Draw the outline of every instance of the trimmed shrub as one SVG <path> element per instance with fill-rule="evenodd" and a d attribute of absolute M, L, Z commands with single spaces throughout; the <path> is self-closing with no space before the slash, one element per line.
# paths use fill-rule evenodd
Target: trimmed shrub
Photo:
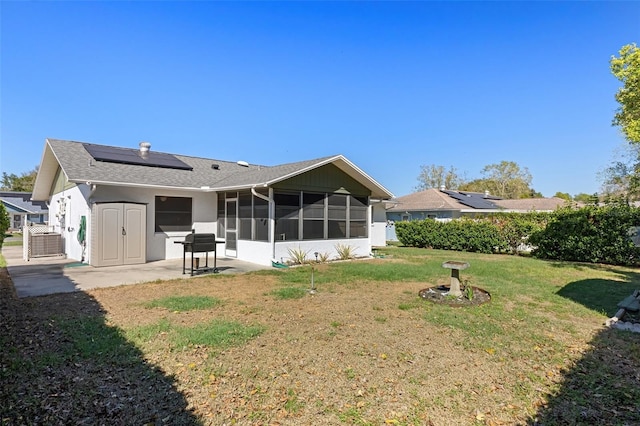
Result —
<path fill-rule="evenodd" d="M 528 240 L 535 248 L 532 253 L 535 257 L 547 259 L 621 265 L 640 265 L 640 248 L 636 247 L 630 239 L 628 232 L 630 227 L 640 225 L 640 209 L 624 205 L 610 205 L 606 206 L 587 206 L 580 209 L 562 208 L 555 212 L 546 227 L 533 233 Z"/>
<path fill-rule="evenodd" d="M 549 212 L 531 212 L 529 213 L 498 213 L 490 215 L 486 219 L 498 227 L 500 235 L 506 246 L 506 251 L 512 254 L 516 254 L 529 248 L 529 237 L 534 233 L 544 229 L 552 216 Z"/>
<path fill-rule="evenodd" d="M 438 222 L 427 218 L 427 220 L 403 222 L 395 222 L 396 234 L 400 242 L 406 246 L 474 252 L 488 253 L 499 252 L 506 249 L 506 243 L 500 236 L 497 226 L 485 220 L 460 219 L 448 222 Z"/>

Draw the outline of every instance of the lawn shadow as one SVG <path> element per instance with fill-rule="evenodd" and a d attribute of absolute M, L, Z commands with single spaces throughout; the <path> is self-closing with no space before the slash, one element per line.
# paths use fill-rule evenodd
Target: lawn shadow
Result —
<path fill-rule="evenodd" d="M 590 343 L 590 348 L 570 370 L 564 372 L 561 387 L 557 393 L 549 397 L 546 405 L 542 406 L 527 424 L 531 426 L 556 425 L 623 425 L 640 424 L 640 360 L 640 334 L 612 329 L 604 329 L 595 336 Z"/>
<path fill-rule="evenodd" d="M 570 370 L 564 371 L 561 385 L 557 393 L 548 398 L 548 403 L 540 408 L 535 416 L 527 423 L 532 426 L 547 425 L 615 425 L 640 424 L 640 334 L 605 328 L 589 342 L 589 348 Z M 620 280 L 588 279 L 571 282 L 558 291 L 558 294 L 597 312 L 603 313 L 610 317 L 618 311 L 617 304 L 640 286 L 640 274 L 612 267 L 608 270 L 619 275 Z M 578 267 L 589 267 L 583 264 Z"/>
<path fill-rule="evenodd" d="M 634 289 L 640 289 L 640 274 L 626 270 L 621 270 L 611 266 L 607 270 L 618 275 L 620 280 L 602 279 L 587 279 L 570 282 L 560 289 L 557 294 L 573 301 L 579 303 L 588 308 L 611 317 L 618 311 L 617 304 L 625 298 L 633 293 Z M 600 265 L 597 270 L 603 270 Z M 580 267 L 587 267 L 581 264 Z"/>
<path fill-rule="evenodd" d="M 47 296 L 18 299 L 5 267 L 0 268 L 0 402 L 0 414 L 3 424 L 139 424 L 201 425 L 202 423 L 189 408 L 185 396 L 178 390 L 175 379 L 144 359 L 144 354 L 126 340 L 121 330 L 108 324 L 101 306 L 94 298 L 83 292 L 64 293 Z"/>

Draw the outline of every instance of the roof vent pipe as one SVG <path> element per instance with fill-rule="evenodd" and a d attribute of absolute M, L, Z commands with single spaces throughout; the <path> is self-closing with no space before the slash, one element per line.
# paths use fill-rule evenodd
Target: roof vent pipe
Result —
<path fill-rule="evenodd" d="M 443 191 L 447 188 L 446 187 L 445 185 L 441 185 L 440 188 L 441 191 Z"/>
<path fill-rule="evenodd" d="M 151 144 L 148 142 L 143 141 L 139 143 L 139 147 L 140 155 L 144 158 L 146 158 L 147 157 L 151 147 Z"/>
<path fill-rule="evenodd" d="M 485 198 L 487 198 L 491 195 L 490 194 L 489 190 L 485 190 L 484 195 Z"/>

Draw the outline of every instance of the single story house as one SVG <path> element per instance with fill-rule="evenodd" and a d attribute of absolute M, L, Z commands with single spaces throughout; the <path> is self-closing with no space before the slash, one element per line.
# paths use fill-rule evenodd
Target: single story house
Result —
<path fill-rule="evenodd" d="M 350 245 L 356 256 L 368 256 L 373 246 L 385 245 L 386 216 L 383 201 L 394 197 L 390 192 L 342 155 L 271 166 L 249 164 L 244 161 L 233 162 L 152 151 L 150 143 L 142 142 L 136 149 L 54 139 L 46 139 L 33 193 L 33 199 L 50 202 L 50 231 L 62 234 L 65 255 L 70 258 L 84 261 L 95 266 L 129 264 L 183 257 L 181 242 L 189 232 L 214 233 L 223 244 L 218 245 L 218 255 L 270 266 L 272 261 L 288 261 L 290 249 L 307 251 L 312 259 L 315 252 L 337 256 L 337 245 Z"/>
<path fill-rule="evenodd" d="M 0 199 L 10 217 L 9 231 L 18 231 L 28 224 L 46 224 L 48 220 L 48 207 L 46 201 L 36 201 L 32 200 L 32 192 L 0 192 Z"/>
<path fill-rule="evenodd" d="M 403 221 L 432 219 L 442 221 L 447 221 L 463 217 L 476 217 L 498 212 L 516 212 L 520 213 L 533 212 L 551 212 L 562 206 L 566 205 L 567 201 L 558 197 L 547 198 L 503 199 L 486 193 L 481 193 L 431 188 L 391 200 L 386 213 L 388 222 L 387 231 L 387 240 L 393 241 L 397 240 L 393 223 L 397 221 Z"/>

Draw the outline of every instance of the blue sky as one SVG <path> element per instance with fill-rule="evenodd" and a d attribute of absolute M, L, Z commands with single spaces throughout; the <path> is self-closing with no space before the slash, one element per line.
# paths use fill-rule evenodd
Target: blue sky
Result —
<path fill-rule="evenodd" d="M 506 160 L 528 168 L 533 177 L 533 187 L 548 197 L 556 192 L 593 193 L 600 190 L 599 172 L 609 164 L 625 141 L 611 122 L 617 104 L 613 96 L 620 84 L 609 72 L 609 60 L 625 43 L 640 42 L 640 2 L 93 2 L 4 2 L 0 2 L 0 170 L 18 175 L 39 165 L 46 137 L 136 148 L 140 141 L 151 141 L 152 150 L 268 165 L 342 154 L 399 197 L 414 191 L 421 165 L 452 166 L 469 179 L 478 178 L 484 166 Z"/>

